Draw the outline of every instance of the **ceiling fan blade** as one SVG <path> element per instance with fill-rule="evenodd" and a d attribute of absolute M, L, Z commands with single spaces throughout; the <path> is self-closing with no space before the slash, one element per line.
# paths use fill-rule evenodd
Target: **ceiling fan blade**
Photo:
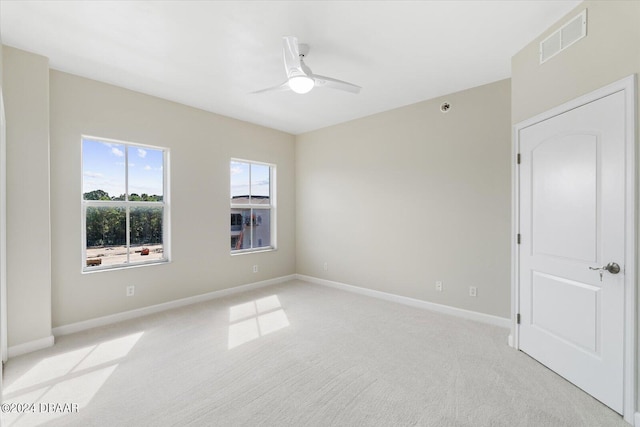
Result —
<path fill-rule="evenodd" d="M 310 75 L 315 81 L 315 85 L 319 87 L 326 87 L 334 89 L 341 90 L 357 94 L 361 91 L 361 87 L 347 82 L 332 78 L 318 75 Z"/>
<path fill-rule="evenodd" d="M 306 75 L 301 65 L 298 43 L 297 38 L 292 36 L 285 36 L 283 39 L 283 52 L 285 69 L 288 77 L 289 78 L 297 76 L 302 76 Z"/>
<path fill-rule="evenodd" d="M 287 80 L 285 82 L 279 85 L 256 91 L 250 93 L 253 94 L 257 94 L 261 93 L 279 91 L 283 91 L 290 90 L 290 87 Z"/>

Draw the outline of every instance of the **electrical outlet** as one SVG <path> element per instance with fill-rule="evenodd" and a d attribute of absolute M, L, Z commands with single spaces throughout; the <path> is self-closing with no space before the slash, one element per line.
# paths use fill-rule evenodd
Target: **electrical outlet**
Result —
<path fill-rule="evenodd" d="M 473 286 L 470 286 L 469 289 L 469 296 L 474 297 L 478 296 L 477 295 L 477 287 Z"/>
<path fill-rule="evenodd" d="M 126 296 L 134 296 L 135 292 L 135 286 L 133 285 L 131 285 L 126 287 Z"/>
<path fill-rule="evenodd" d="M 437 291 L 441 292 L 443 289 L 443 282 L 441 281 L 436 281 L 435 283 L 435 287 L 436 291 Z"/>
<path fill-rule="evenodd" d="M 328 263 L 326 262 L 324 262 L 323 267 L 324 271 L 328 271 Z"/>
<path fill-rule="evenodd" d="M 258 265 L 253 265 L 253 273 L 257 273 L 258 271 L 259 270 Z"/>

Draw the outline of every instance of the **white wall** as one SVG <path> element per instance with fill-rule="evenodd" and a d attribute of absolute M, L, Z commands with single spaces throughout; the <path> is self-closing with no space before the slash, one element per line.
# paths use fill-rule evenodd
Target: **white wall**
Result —
<path fill-rule="evenodd" d="M 227 288 L 295 273 L 295 239 L 294 136 L 95 81 L 52 70 L 50 74 L 51 102 L 51 187 L 53 319 L 54 327 Z M 82 134 L 170 148 L 171 228 L 171 246 L 172 262 L 168 264 L 81 274 L 81 138 Z M 277 164 L 278 224 L 278 251 L 230 256 L 229 162 L 232 157 Z M 126 285 L 136 285 L 135 297 L 125 297 Z M 259 264 L 259 273 L 252 273 L 253 264 Z"/>
<path fill-rule="evenodd" d="M 296 145 L 297 197 L 297 273 L 503 317 L 510 316 L 510 81 L 505 80 L 298 136 Z M 445 100 L 453 105 L 447 114 L 440 113 L 439 106 Z M 473 298 L 468 295 L 468 286 L 478 287 L 478 296 Z M 436 280 L 444 281 L 444 292 L 435 292 Z M 328 263 L 328 271 L 323 270 L 324 261 Z"/>
<path fill-rule="evenodd" d="M 49 199 L 49 71 L 47 58 L 6 47 L 3 50 L 3 91 L 6 111 L 7 199 L 7 277 L 8 321 L 8 344 L 12 346 L 49 337 L 51 333 L 51 285 Z"/>
<path fill-rule="evenodd" d="M 525 47 L 512 58 L 512 120 L 514 124 L 627 76 L 640 72 L 640 1 L 585 1 Z M 587 37 L 583 39 L 543 64 L 539 65 L 538 52 L 539 42 L 586 8 L 588 16 Z M 640 306 L 640 292 L 636 291 L 638 298 L 637 306 Z M 638 383 L 640 383 L 640 369 L 638 369 Z M 640 408 L 640 392 L 637 399 Z M 640 317 L 636 316 L 639 320 L 638 329 L 640 331 Z M 640 92 L 637 105 L 640 105 Z"/>

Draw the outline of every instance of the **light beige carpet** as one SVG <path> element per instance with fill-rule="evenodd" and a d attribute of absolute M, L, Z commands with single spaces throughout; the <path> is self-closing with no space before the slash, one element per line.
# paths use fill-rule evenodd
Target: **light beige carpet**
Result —
<path fill-rule="evenodd" d="M 620 416 L 524 354 L 507 347 L 507 330 L 298 281 L 291 282 L 58 338 L 55 347 L 10 360 L 6 366 L 4 398 L 6 403 L 35 403 L 35 412 L 3 414 L 3 426 L 411 426 L 628 426 Z M 78 412 L 45 412 L 64 409 L 46 405 L 76 403 Z"/>

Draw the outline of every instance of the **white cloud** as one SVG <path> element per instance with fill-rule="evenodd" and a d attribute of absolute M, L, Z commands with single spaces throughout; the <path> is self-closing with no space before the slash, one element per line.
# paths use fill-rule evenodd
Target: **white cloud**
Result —
<path fill-rule="evenodd" d="M 118 157 L 122 157 L 124 156 L 124 152 L 116 147 L 112 147 L 110 152 Z"/>
<path fill-rule="evenodd" d="M 90 178 L 103 178 L 104 176 L 103 174 L 95 172 L 87 171 L 85 171 L 84 174 L 85 177 Z"/>
<path fill-rule="evenodd" d="M 143 149 L 139 148 L 138 147 L 137 152 L 138 156 L 141 158 L 145 158 L 147 153 L 147 151 Z"/>
<path fill-rule="evenodd" d="M 230 170 L 232 175 L 236 175 L 242 173 L 242 168 L 239 166 L 232 166 Z"/>
<path fill-rule="evenodd" d="M 144 170 L 148 170 L 147 171 L 152 169 L 151 166 L 147 165 L 144 167 Z"/>

